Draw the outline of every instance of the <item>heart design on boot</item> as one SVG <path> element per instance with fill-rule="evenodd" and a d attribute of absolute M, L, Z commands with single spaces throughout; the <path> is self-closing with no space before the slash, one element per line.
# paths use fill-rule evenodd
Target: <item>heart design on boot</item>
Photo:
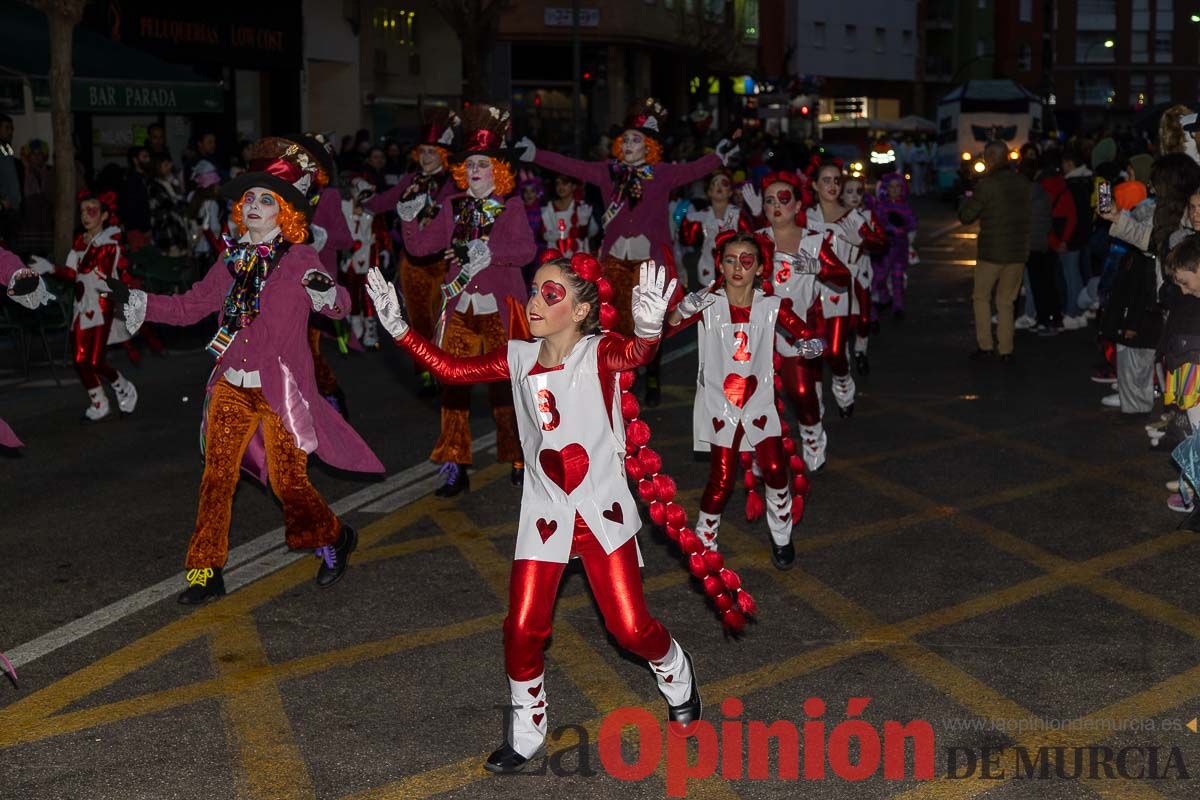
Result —
<path fill-rule="evenodd" d="M 532 714 L 532 720 L 535 726 L 540 724 L 545 715 L 542 713 Z"/>
<path fill-rule="evenodd" d="M 584 447 L 576 443 L 571 443 L 559 450 L 544 449 L 538 454 L 539 462 L 545 474 L 568 495 L 581 484 L 589 468 L 589 457 Z"/>
<path fill-rule="evenodd" d="M 739 408 L 743 408 L 748 400 L 753 394 L 757 386 L 757 377 L 753 375 L 746 377 L 732 373 L 727 375 L 723 383 L 724 394 L 730 402 Z"/>
<path fill-rule="evenodd" d="M 539 518 L 536 523 L 541 540 L 545 543 L 557 530 L 557 521 L 548 521 L 543 518 Z"/>
<path fill-rule="evenodd" d="M 669 684 L 673 682 L 673 675 L 669 675 L 664 678 L 664 682 Z"/>
<path fill-rule="evenodd" d="M 725 421 L 715 417 L 712 420 L 712 424 L 715 432 L 719 432 L 725 425 Z"/>
<path fill-rule="evenodd" d="M 760 429 L 760 430 L 764 430 L 768 420 L 767 415 L 762 415 L 752 421 L 754 426 Z"/>
<path fill-rule="evenodd" d="M 605 518 L 617 524 L 623 524 L 623 511 L 619 503 L 614 501 L 610 510 L 604 511 L 602 515 Z"/>
<path fill-rule="evenodd" d="M 540 694 L 543 684 L 539 683 L 539 684 L 527 690 L 532 697 L 536 697 Z"/>

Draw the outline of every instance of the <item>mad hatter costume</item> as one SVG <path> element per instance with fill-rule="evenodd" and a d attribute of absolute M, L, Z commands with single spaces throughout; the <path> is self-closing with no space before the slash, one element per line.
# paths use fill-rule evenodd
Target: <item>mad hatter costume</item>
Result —
<path fill-rule="evenodd" d="M 265 460 L 270 486 L 283 505 L 286 541 L 292 549 L 312 549 L 322 558 L 316 581 L 324 587 L 340 578 L 357 540 L 355 531 L 341 522 L 309 482 L 306 461 L 314 453 L 331 466 L 357 472 L 383 472 L 383 466 L 356 433 L 318 393 L 306 335 L 308 316 L 313 310 L 335 320 L 345 316 L 350 298 L 312 248 L 305 244 L 312 207 L 307 196 L 318 166 L 306 149 L 287 139 L 267 138 L 253 145 L 250 170 L 229 182 L 222 191 L 235 202 L 231 220 L 242 233 L 197 285 L 182 295 L 170 296 L 122 291 L 122 284 L 109 280 L 110 289 L 122 303 L 128 326 L 135 331 L 144 320 L 188 326 L 217 311 L 219 328 L 208 348 L 217 361 L 207 384 L 204 469 L 195 529 L 186 556 L 188 588 L 178 599 L 185 604 L 199 603 L 225 593 L 221 571 L 226 561 L 231 507 L 244 453 L 260 430 L 265 444 L 263 453 L 249 452 L 251 460 Z"/>

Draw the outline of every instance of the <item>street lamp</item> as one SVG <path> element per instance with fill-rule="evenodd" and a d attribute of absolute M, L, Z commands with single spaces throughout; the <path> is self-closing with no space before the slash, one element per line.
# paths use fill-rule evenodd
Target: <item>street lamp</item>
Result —
<path fill-rule="evenodd" d="M 1097 46 L 1101 45 L 1106 49 L 1112 49 L 1115 44 L 1114 39 L 1104 39 L 1106 40 L 1094 42 L 1086 48 L 1083 59 L 1079 64 L 1087 66 L 1091 51 Z M 1091 83 L 1090 77 L 1085 77 L 1086 85 L 1090 87 Z M 1106 99 L 1111 101 L 1111 97 Z"/>

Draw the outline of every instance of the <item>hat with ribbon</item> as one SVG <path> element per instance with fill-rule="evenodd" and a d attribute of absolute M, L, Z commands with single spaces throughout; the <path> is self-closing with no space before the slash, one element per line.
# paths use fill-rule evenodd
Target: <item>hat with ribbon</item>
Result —
<path fill-rule="evenodd" d="M 237 201 L 248 189 L 261 188 L 275 192 L 282 200 L 303 213 L 311 221 L 317 196 L 316 185 L 317 172 L 321 165 L 315 155 L 307 148 L 294 141 L 280 137 L 269 137 L 258 141 L 251 146 L 248 170 L 227 182 L 222 188 L 222 195 L 228 199 Z"/>
<path fill-rule="evenodd" d="M 513 148 L 509 148 L 507 140 L 511 122 L 509 110 L 483 103 L 468 106 L 464 109 L 462 117 L 462 134 L 459 148 L 450 159 L 454 161 L 462 161 L 475 155 L 511 160 L 518 155 Z"/>
<path fill-rule="evenodd" d="M 325 175 L 325 180 L 320 187 L 314 185 L 310 191 L 314 191 L 327 185 L 336 183 L 338 176 L 332 135 L 318 132 L 306 132 L 285 137 L 308 151 L 311 157 L 315 159 Z"/>
<path fill-rule="evenodd" d="M 652 97 L 646 97 L 634 101 L 628 111 L 623 130 L 636 130 L 659 141 L 663 138 L 668 116 L 667 111 L 658 100 Z"/>
<path fill-rule="evenodd" d="M 458 115 L 448 107 L 433 107 L 425 111 L 424 118 L 417 141 L 417 145 L 428 145 L 446 148 L 451 148 L 454 144 L 461 121 Z"/>

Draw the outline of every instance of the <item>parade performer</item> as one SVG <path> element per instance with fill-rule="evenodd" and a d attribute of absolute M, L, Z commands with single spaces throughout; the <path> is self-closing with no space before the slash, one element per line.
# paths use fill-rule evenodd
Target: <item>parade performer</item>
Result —
<path fill-rule="evenodd" d="M 193 188 L 188 196 L 187 219 L 193 257 L 205 263 L 210 262 L 217 257 L 222 247 L 221 240 L 221 205 L 219 199 L 220 176 L 215 166 L 209 160 L 201 160 L 192 168 L 190 184 Z"/>
<path fill-rule="evenodd" d="M 427 201 L 424 195 L 400 202 L 397 211 L 402 221 L 406 250 L 417 258 L 443 252 L 448 263 L 447 282 L 441 289 L 445 302 L 438 331 L 441 346 L 454 357 L 476 355 L 500 348 L 509 338 L 528 336 L 522 301 L 529 294 L 521 269 L 535 257 L 536 247 L 520 198 L 513 195 L 515 184 L 506 138 L 509 126 L 509 112 L 479 103 L 463 112 L 463 148 L 453 158 L 452 176 L 460 192 L 449 197 L 431 220 L 422 225 L 417 218 Z M 429 458 L 441 464 L 445 482 L 434 494 L 452 497 L 469 488 L 468 468 L 473 462 L 469 422 L 470 387 L 456 385 L 442 388 L 441 433 Z M 512 462 L 511 483 L 520 485 L 524 472 L 511 391 L 501 383 L 488 387 L 497 431 L 497 460 Z"/>
<path fill-rule="evenodd" d="M 904 296 L 906 271 L 909 265 L 910 235 L 917 230 L 917 216 L 908 201 L 908 186 L 902 174 L 890 173 L 881 177 L 877 190 L 876 217 L 886 233 L 888 245 L 879 258 L 873 281 L 872 292 L 876 301 L 884 306 L 891 305 L 894 320 L 901 321 L 904 317 Z"/>
<path fill-rule="evenodd" d="M 429 343 L 404 323 L 393 288 L 373 269 L 368 279 L 381 323 L 405 350 L 428 365 L 442 382 L 509 381 L 518 406 L 521 440 L 529 468 L 523 490 L 514 561 L 510 577 L 509 612 L 504 624 L 504 648 L 512 711 L 505 743 L 486 760 L 485 768 L 498 773 L 516 772 L 543 752 L 547 729 L 547 692 L 543 647 L 551 635 L 555 602 L 567 561 L 579 557 L 606 627 L 621 647 L 649 661 L 668 706 L 668 719 L 684 725 L 701 717 L 702 706 L 691 658 L 646 608 L 640 572 L 640 553 L 635 536 L 642 523 L 623 468 L 626 454 L 618 373 L 648 363 L 658 345 L 673 281 L 666 285 L 666 269 L 643 264 L 631 304 L 635 338 L 600 332 L 602 313 L 599 263 L 588 254 L 571 259 L 552 259 L 537 270 L 527 308 L 533 341 L 512 341 L 476 358 L 454 357 Z"/>
<path fill-rule="evenodd" d="M 867 220 L 860 212 L 845 208 L 840 201 L 842 172 L 838 163 L 822 162 L 814 171 L 817 201 L 805 211 L 805 227 L 810 234 L 820 234 L 827 244 L 822 250 L 830 262 L 849 272 L 849 266 L 857 257 L 857 248 L 861 248 L 867 235 L 871 233 Z M 849 281 L 843 283 L 820 282 L 819 290 L 825 324 L 823 339 L 828 343 L 824 358 L 829 365 L 832 375 L 832 391 L 841 417 L 848 417 L 853 413 L 856 388 L 850 369 L 848 351 L 851 329 L 858 319 L 851 314 L 852 294 Z"/>
<path fill-rule="evenodd" d="M 395 186 L 368 199 L 363 206 L 376 215 L 395 210 L 398 202 L 422 199 L 415 220 L 420 227 L 426 225 L 437 215 L 448 198 L 458 187 L 450 180 L 449 159 L 461 119 L 448 108 L 434 108 L 426 113 L 418 139 L 409 156 L 418 169 L 402 176 Z M 440 288 L 445 281 L 447 265 L 441 250 L 422 256 L 416 256 L 405 246 L 397 255 L 400 292 L 411 324 L 423 337 L 434 339 L 437 318 L 442 302 Z M 437 389 L 429 372 L 418 367 L 421 397 L 433 397 Z"/>
<path fill-rule="evenodd" d="M 772 262 L 771 244 L 767 237 L 727 230 L 717 236 L 714 255 L 721 273 L 716 285 L 685 296 L 667 320 L 671 327 L 698 321 L 699 364 L 694 412 L 694 450 L 711 451 L 710 476 L 703 493 L 695 532 L 708 549 L 715 552 L 722 514 L 733 489 L 740 453 L 754 453 L 765 488 L 765 509 L 772 542 L 772 563 L 780 570 L 790 569 L 796 556 L 791 541 L 794 517 L 791 472 L 797 475 L 799 488 L 807 488 L 802 458 L 788 454 L 786 446 L 796 449 L 778 413 L 774 388 L 775 331 L 779 328 L 792 337 L 803 359 L 821 357 L 819 306 L 811 307 L 812 319 L 802 319 L 794 313 L 790 299 L 772 296 L 769 282 L 760 290 L 754 282 Z"/>
<path fill-rule="evenodd" d="M 374 183 L 358 175 L 351 180 L 350 189 L 351 197 L 341 201 L 341 208 L 353 240 L 352 246 L 342 258 L 341 268 L 342 282 L 347 288 L 351 296 L 350 325 L 352 331 L 365 348 L 377 349 L 379 345 L 374 310 L 366 291 L 366 273 L 372 265 L 386 270 L 390 259 L 387 234 L 382 217 L 369 212 L 364 205 L 375 193 Z"/>
<path fill-rule="evenodd" d="M 222 194 L 235 200 L 231 218 L 241 235 L 237 241 L 226 241 L 226 250 L 200 282 L 183 295 L 148 295 L 109 279 L 108 286 L 133 331 L 145 320 L 189 326 L 218 311 L 218 330 L 207 349 L 218 360 L 206 384 L 204 466 L 195 527 L 186 558 L 188 588 L 177 598 L 183 604 L 196 604 L 225 594 L 222 570 L 227 558 L 231 505 L 244 453 L 260 472 L 264 460 L 270 487 L 282 503 L 287 545 L 293 549 L 313 549 L 321 561 L 316 578 L 318 586 L 329 586 L 341 577 L 357 541 L 355 530 L 341 522 L 309 481 L 306 467 L 311 453 L 338 469 L 379 474 L 384 468 L 358 434 L 319 396 L 306 337 L 309 315 L 314 311 L 336 320 L 346 316 L 350 297 L 306 241 L 312 205 L 306 193 L 315 181 L 319 165 L 306 148 L 290 140 L 272 137 L 254 143 L 250 169 L 224 185 Z"/>
<path fill-rule="evenodd" d="M 749 233 L 755 230 L 750 218 L 737 204 L 732 202 L 733 186 L 732 176 L 729 170 L 723 168 L 713 172 L 708 178 L 705 191 L 708 204 L 693 204 L 680 227 L 680 238 L 685 245 L 699 248 L 697 271 L 700 286 L 705 287 L 714 281 L 719 273 L 714 257 L 714 245 L 720 233 L 731 230 Z M 757 211 L 761 214 L 761 203 Z"/>
<path fill-rule="evenodd" d="M 854 355 L 855 365 L 860 375 L 867 375 L 869 371 L 869 362 L 867 353 L 871 322 L 874 311 L 871 295 L 873 272 L 873 254 L 881 252 L 886 245 L 886 237 L 881 233 L 873 212 L 865 203 L 865 183 L 860 174 L 844 176 L 841 194 L 841 202 L 845 207 L 862 215 L 867 223 L 868 235 L 863 236 L 863 243 L 852 248 L 848 263 L 852 279 L 851 287 L 852 293 L 851 316 L 854 321 Z"/>
<path fill-rule="evenodd" d="M 823 315 L 822 288 L 827 285 L 844 290 L 849 286 L 850 274 L 834 253 L 826 237 L 806 234 L 805 219 L 799 200 L 804 190 L 804 184 L 795 172 L 782 171 L 765 175 L 761 182 L 764 210 L 769 226 L 761 230 L 774 244 L 771 280 L 775 294 L 791 299 L 795 313 L 804 315 L 806 319 L 815 314 Z M 786 337 L 776 334 L 776 350 L 782 358 L 779 370 L 785 394 L 792 404 L 799 421 L 802 443 L 802 456 L 809 473 L 819 470 L 826 461 L 827 437 L 822 421 L 820 390 L 821 362 L 802 358 L 800 349 Z M 812 256 L 817 257 L 817 266 L 813 266 Z"/>
<path fill-rule="evenodd" d="M 577 253 L 591 253 L 590 240 L 599 233 L 599 227 L 594 217 L 592 206 L 583 200 L 580 180 L 568 175 L 556 175 L 554 183 L 554 198 L 542 207 L 541 213 L 543 234 L 546 248 L 551 248 L 567 258 Z"/>
<path fill-rule="evenodd" d="M 70 332 L 72 353 L 75 369 L 89 397 L 89 405 L 82 417 L 83 422 L 97 422 L 111 416 L 111 406 L 102 384 L 102 379 L 112 385 L 120 414 L 131 414 L 137 408 L 138 394 L 134 384 L 108 363 L 106 351 L 108 345 L 128 342 L 131 336 L 123 321 L 114 319 L 114 308 L 104 293 L 107 278 L 114 278 L 129 286 L 136 282 L 129 270 L 123 235 L 116 214 L 116 194 L 109 192 L 97 195 L 84 191 L 77 194 L 83 231 L 75 239 L 64 266 L 54 266 L 44 258 L 34 257 L 31 268 L 40 273 L 51 273 L 62 280 L 74 283 L 75 300 Z"/>
<path fill-rule="evenodd" d="M 0 287 L 4 287 L 8 297 L 25 308 L 32 310 L 54 300 L 54 296 L 48 292 L 40 275 L 24 265 L 16 255 L 0 247 Z M 23 444 L 5 421 L 0 417 L 0 446 L 11 448 L 23 447 Z"/>
<path fill-rule="evenodd" d="M 655 259 L 666 264 L 672 277 L 676 269 L 667 211 L 673 190 L 698 179 L 727 163 L 738 148 L 732 140 L 721 140 L 714 153 L 685 164 L 664 163 L 662 141 L 667 120 L 666 110 L 654 97 L 634 102 L 625 122 L 624 130 L 612 143 L 612 160 L 604 162 L 586 162 L 538 149 L 526 136 L 518 144 L 522 159 L 597 186 L 606 205 L 602 218 L 604 234 L 601 250 L 604 275 L 613 287 L 618 320 L 617 331 L 631 336 L 632 320 L 628 300 L 641 263 L 647 259 Z M 652 406 L 660 402 L 659 355 L 646 369 L 645 403 Z"/>

